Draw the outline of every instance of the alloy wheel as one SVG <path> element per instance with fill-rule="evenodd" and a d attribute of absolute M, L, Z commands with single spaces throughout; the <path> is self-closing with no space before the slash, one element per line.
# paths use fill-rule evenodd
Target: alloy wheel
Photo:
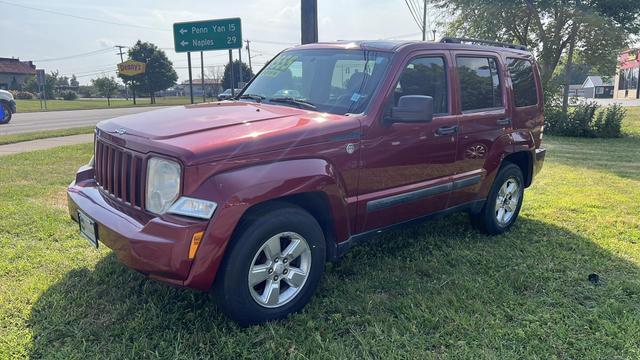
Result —
<path fill-rule="evenodd" d="M 518 180 L 514 177 L 510 177 L 505 180 L 500 189 L 496 198 L 495 211 L 495 217 L 499 225 L 504 227 L 509 224 L 516 212 L 521 192 L 521 186 Z"/>
<path fill-rule="evenodd" d="M 262 307 L 273 308 L 283 306 L 297 296 L 309 278 L 311 263 L 311 251 L 307 242 L 301 235 L 294 232 L 283 232 L 269 238 L 256 253 L 251 263 L 248 276 L 248 285 L 252 298 Z"/>

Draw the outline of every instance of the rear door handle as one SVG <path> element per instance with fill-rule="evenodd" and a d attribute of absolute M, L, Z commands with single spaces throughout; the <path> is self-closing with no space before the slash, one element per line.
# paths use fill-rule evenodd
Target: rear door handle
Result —
<path fill-rule="evenodd" d="M 441 127 L 436 130 L 436 134 L 439 135 L 443 136 L 445 135 L 449 135 L 453 134 L 457 132 L 457 126 L 451 126 L 449 127 Z"/>
<path fill-rule="evenodd" d="M 505 119 L 501 119 L 497 120 L 497 124 L 501 126 L 506 126 L 511 124 L 512 122 L 510 118 L 503 118 Z"/>

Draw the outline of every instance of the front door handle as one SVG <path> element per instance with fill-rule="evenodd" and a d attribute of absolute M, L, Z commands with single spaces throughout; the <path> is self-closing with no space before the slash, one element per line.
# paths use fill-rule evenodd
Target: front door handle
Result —
<path fill-rule="evenodd" d="M 449 127 L 441 127 L 436 130 L 436 134 L 441 136 L 454 134 L 455 132 L 456 134 L 458 126 L 451 126 Z"/>
<path fill-rule="evenodd" d="M 512 122 L 510 118 L 503 118 L 505 119 L 501 119 L 497 120 L 497 124 L 501 126 L 506 126 L 511 124 Z"/>

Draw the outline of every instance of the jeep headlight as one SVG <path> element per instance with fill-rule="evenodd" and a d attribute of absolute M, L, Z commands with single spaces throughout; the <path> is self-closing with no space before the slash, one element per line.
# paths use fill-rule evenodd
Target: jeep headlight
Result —
<path fill-rule="evenodd" d="M 147 164 L 146 199 L 146 209 L 151 212 L 158 214 L 162 214 L 166 212 L 169 207 L 175 202 L 179 195 L 180 190 L 181 172 L 181 167 L 177 162 L 161 158 L 151 157 Z"/>

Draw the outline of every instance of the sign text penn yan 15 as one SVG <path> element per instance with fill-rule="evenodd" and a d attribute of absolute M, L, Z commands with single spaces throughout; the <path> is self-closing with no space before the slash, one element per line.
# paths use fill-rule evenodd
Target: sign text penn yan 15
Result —
<path fill-rule="evenodd" d="M 242 47 L 241 23 L 240 18 L 230 18 L 228 19 L 210 20 L 179 23 L 175 23 L 173 27 L 175 52 L 191 52 L 215 50 L 238 49 Z"/>

